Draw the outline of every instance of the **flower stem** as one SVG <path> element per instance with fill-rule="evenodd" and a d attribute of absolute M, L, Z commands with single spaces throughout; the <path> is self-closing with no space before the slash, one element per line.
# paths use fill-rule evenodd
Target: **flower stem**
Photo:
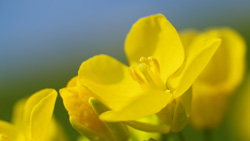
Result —
<path fill-rule="evenodd" d="M 202 139 L 205 141 L 212 141 L 212 134 L 211 130 L 204 130 L 203 133 L 204 138 Z"/>
<path fill-rule="evenodd" d="M 180 141 L 186 141 L 185 137 L 183 133 L 184 132 L 178 132 L 178 136 Z"/>

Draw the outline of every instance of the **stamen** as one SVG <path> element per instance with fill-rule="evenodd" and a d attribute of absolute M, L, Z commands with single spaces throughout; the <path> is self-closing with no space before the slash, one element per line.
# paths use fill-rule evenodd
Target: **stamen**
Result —
<path fill-rule="evenodd" d="M 133 79 L 140 83 L 141 87 L 145 90 L 151 89 L 154 88 L 158 88 L 164 90 L 166 89 L 166 87 L 161 77 L 160 72 L 160 67 L 159 63 L 156 58 L 155 58 L 151 56 L 147 58 L 145 57 L 141 57 L 139 61 L 140 61 L 139 65 L 138 66 L 139 72 L 137 72 L 135 67 L 130 67 L 129 69 L 129 73 Z"/>
<path fill-rule="evenodd" d="M 159 74 L 160 72 L 160 67 L 159 63 L 156 58 L 155 58 L 151 56 L 149 57 L 148 58 L 148 59 L 150 63 L 150 64 L 154 66 L 158 72 Z"/>
<path fill-rule="evenodd" d="M 129 67 L 128 70 L 130 75 L 133 79 L 139 83 L 145 83 L 144 79 L 138 74 L 135 68 L 136 67 Z"/>
<path fill-rule="evenodd" d="M 146 58 L 144 57 L 141 57 L 139 61 L 142 63 L 144 63 L 148 65 L 150 65 L 149 62 L 150 61 Z"/>
<path fill-rule="evenodd" d="M 149 66 L 147 64 L 143 63 L 141 63 L 140 65 L 139 63 L 139 67 L 138 65 L 139 69 L 143 75 L 147 82 L 150 86 L 156 87 L 156 86 L 150 74 L 149 70 Z"/>

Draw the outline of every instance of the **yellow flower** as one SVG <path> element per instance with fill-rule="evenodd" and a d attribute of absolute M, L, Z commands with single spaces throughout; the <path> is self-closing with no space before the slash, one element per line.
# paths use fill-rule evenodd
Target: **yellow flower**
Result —
<path fill-rule="evenodd" d="M 193 95 L 191 115 L 192 123 L 195 127 L 200 128 L 213 128 L 217 126 L 221 121 L 224 115 L 228 105 L 230 97 L 233 93 L 237 87 L 242 81 L 245 68 L 245 58 L 246 48 L 245 43 L 242 37 L 235 31 L 231 29 L 227 28 L 223 28 L 219 29 L 213 29 L 200 33 L 191 30 L 187 31 L 182 34 L 181 38 L 185 46 L 189 46 L 195 39 L 198 35 L 202 34 L 207 36 L 221 38 L 222 40 L 221 44 L 219 48 L 207 66 L 198 78 L 193 85 Z"/>
<path fill-rule="evenodd" d="M 234 133 L 235 136 L 236 134 L 237 140 L 248 141 L 250 140 L 250 111 L 249 113 L 250 105 L 250 83 L 250 76 L 249 72 L 245 78 L 245 80 L 243 86 L 240 91 L 239 95 L 238 95 L 233 108 L 231 109 L 233 110 L 232 115 L 230 119 L 230 124 L 231 128 L 230 129 L 232 133 Z"/>
<path fill-rule="evenodd" d="M 80 83 L 87 88 L 103 103 L 111 110 L 107 111 L 100 115 L 100 118 L 105 121 L 124 121 L 133 120 L 153 114 L 157 113 L 161 110 L 173 99 L 178 98 L 186 92 L 209 61 L 220 44 L 220 39 L 214 38 L 206 38 L 203 36 L 197 39 L 195 43 L 186 50 L 183 49 L 182 43 L 176 30 L 167 20 L 162 14 L 152 15 L 141 19 L 135 23 L 127 37 L 125 44 L 125 50 L 130 66 L 129 67 L 111 57 L 104 55 L 96 56 L 82 63 L 78 74 Z"/>
<path fill-rule="evenodd" d="M 13 124 L 4 121 L 0 121 L 0 137 L 1 137 L 8 140 L 15 141 L 43 141 L 47 139 L 48 132 L 47 131 L 50 123 L 54 108 L 55 103 L 57 96 L 57 92 L 53 89 L 44 89 L 34 94 L 26 100 L 22 100 L 17 103 L 14 109 L 13 120 Z"/>
<path fill-rule="evenodd" d="M 93 104 L 94 104 L 98 105 L 94 99 L 95 97 L 91 92 L 84 87 L 79 84 L 77 80 L 78 77 L 73 77 L 69 82 L 65 88 L 60 89 L 60 94 L 63 100 L 64 105 L 70 117 L 70 122 L 74 129 L 78 131 L 81 134 L 86 137 L 86 138 L 80 138 L 83 140 L 88 140 L 86 139 L 87 138 L 93 140 L 126 140 L 127 138 L 127 130 L 125 125 L 119 124 L 113 124 L 113 125 L 106 123 L 103 122 L 99 119 L 98 114 L 93 108 Z"/>

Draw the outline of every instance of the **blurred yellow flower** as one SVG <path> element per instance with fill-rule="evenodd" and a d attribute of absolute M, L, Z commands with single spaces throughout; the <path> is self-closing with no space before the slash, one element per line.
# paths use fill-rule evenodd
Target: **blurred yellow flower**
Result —
<path fill-rule="evenodd" d="M 220 39 L 216 38 L 207 38 L 204 36 L 199 36 L 193 44 L 187 48 L 183 48 L 182 43 L 176 30 L 167 20 L 163 15 L 159 14 L 143 18 L 135 23 L 128 35 L 125 44 L 125 51 L 131 68 L 112 58 L 106 55 L 98 55 L 82 63 L 78 74 L 80 83 L 88 89 L 103 103 L 111 110 L 100 115 L 100 118 L 105 121 L 126 121 L 133 120 L 153 114 L 157 113 L 163 109 L 168 103 L 184 94 L 190 87 L 200 73 L 205 67 L 217 49 L 220 43 Z"/>
<path fill-rule="evenodd" d="M 230 129 L 233 134 L 236 135 L 237 139 L 237 140 L 244 141 L 249 141 L 250 139 L 250 111 L 249 113 L 250 107 L 250 74 L 248 74 L 245 79 L 244 84 L 241 90 L 240 91 L 239 96 L 237 97 L 235 105 L 234 104 L 232 115 L 230 121 Z"/>
<path fill-rule="evenodd" d="M 123 140 L 127 140 L 127 136 L 126 127 L 124 127 L 125 133 L 122 131 L 119 132 L 119 129 L 124 128 L 117 124 L 115 125 L 110 125 L 103 122 L 99 119 L 98 114 L 93 108 L 90 102 L 90 99 L 92 99 L 96 97 L 88 90 L 82 86 L 78 83 L 78 77 L 75 77 L 70 80 L 65 88 L 60 89 L 60 94 L 63 100 L 64 105 L 70 117 L 70 122 L 74 129 L 78 131 L 81 134 L 86 137 L 86 138 L 79 138 L 82 140 L 88 140 L 86 139 L 87 138 L 93 140 L 114 140 L 114 141 L 118 139 L 121 141 Z M 115 134 L 113 130 L 112 126 L 113 127 L 117 130 Z"/>
<path fill-rule="evenodd" d="M 49 135 L 48 131 L 52 116 L 54 109 L 55 102 L 57 97 L 57 92 L 53 89 L 44 89 L 42 90 L 37 92 L 30 97 L 26 100 L 22 100 L 18 102 L 14 108 L 13 119 L 12 118 L 13 124 L 4 121 L 0 121 L 0 132 L 1 138 L 13 141 L 42 141 L 46 140 L 51 141 L 54 139 L 49 139 L 48 136 Z"/>
<path fill-rule="evenodd" d="M 216 127 L 221 121 L 227 109 L 230 97 L 242 81 L 244 75 L 246 59 L 245 61 L 246 48 L 244 40 L 237 32 L 231 29 L 227 28 L 222 28 L 220 29 L 213 29 L 200 33 L 193 30 L 185 31 L 181 34 L 181 38 L 183 42 L 184 46 L 189 47 L 198 36 L 203 35 L 212 37 L 221 38 L 222 40 L 221 44 L 219 48 L 209 63 L 193 85 L 193 94 L 191 115 L 192 123 L 195 127 L 200 128 L 207 128 L 207 129 Z"/>

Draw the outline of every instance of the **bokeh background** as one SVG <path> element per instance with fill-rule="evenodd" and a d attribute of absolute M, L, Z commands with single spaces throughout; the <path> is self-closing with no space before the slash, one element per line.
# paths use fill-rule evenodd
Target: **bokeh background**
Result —
<path fill-rule="evenodd" d="M 245 39 L 249 46 L 250 40 L 250 1 L 217 0 L 207 1 L 186 1 L 182 0 L 174 1 L 166 1 L 162 0 L 156 1 L 143 0 L 135 1 L 77 1 L 56 0 L 52 1 L 6 1 L 0 1 L 0 119 L 10 121 L 14 103 L 21 98 L 26 97 L 43 88 L 52 88 L 59 89 L 65 86 L 69 79 L 77 75 L 78 68 L 83 61 L 97 54 L 108 54 L 126 63 L 126 60 L 123 48 L 125 38 L 131 27 L 139 18 L 158 13 L 163 13 L 178 31 L 189 28 L 193 28 L 201 30 L 211 27 L 221 27 L 228 26 L 238 31 Z M 231 120 L 240 98 L 242 94 L 241 86 L 234 96 L 230 108 L 235 110 L 230 110 L 227 115 L 221 126 L 212 133 L 212 140 L 237 140 L 238 136 L 232 133 Z M 79 134 L 69 125 L 68 116 L 62 104 L 62 100 L 58 96 L 55 112 L 55 116 L 64 127 L 70 139 L 74 141 Z M 183 131 L 188 140 L 202 140 L 202 135 L 201 131 L 196 131 L 189 126 Z M 247 65 L 250 63 L 249 56 Z"/>

